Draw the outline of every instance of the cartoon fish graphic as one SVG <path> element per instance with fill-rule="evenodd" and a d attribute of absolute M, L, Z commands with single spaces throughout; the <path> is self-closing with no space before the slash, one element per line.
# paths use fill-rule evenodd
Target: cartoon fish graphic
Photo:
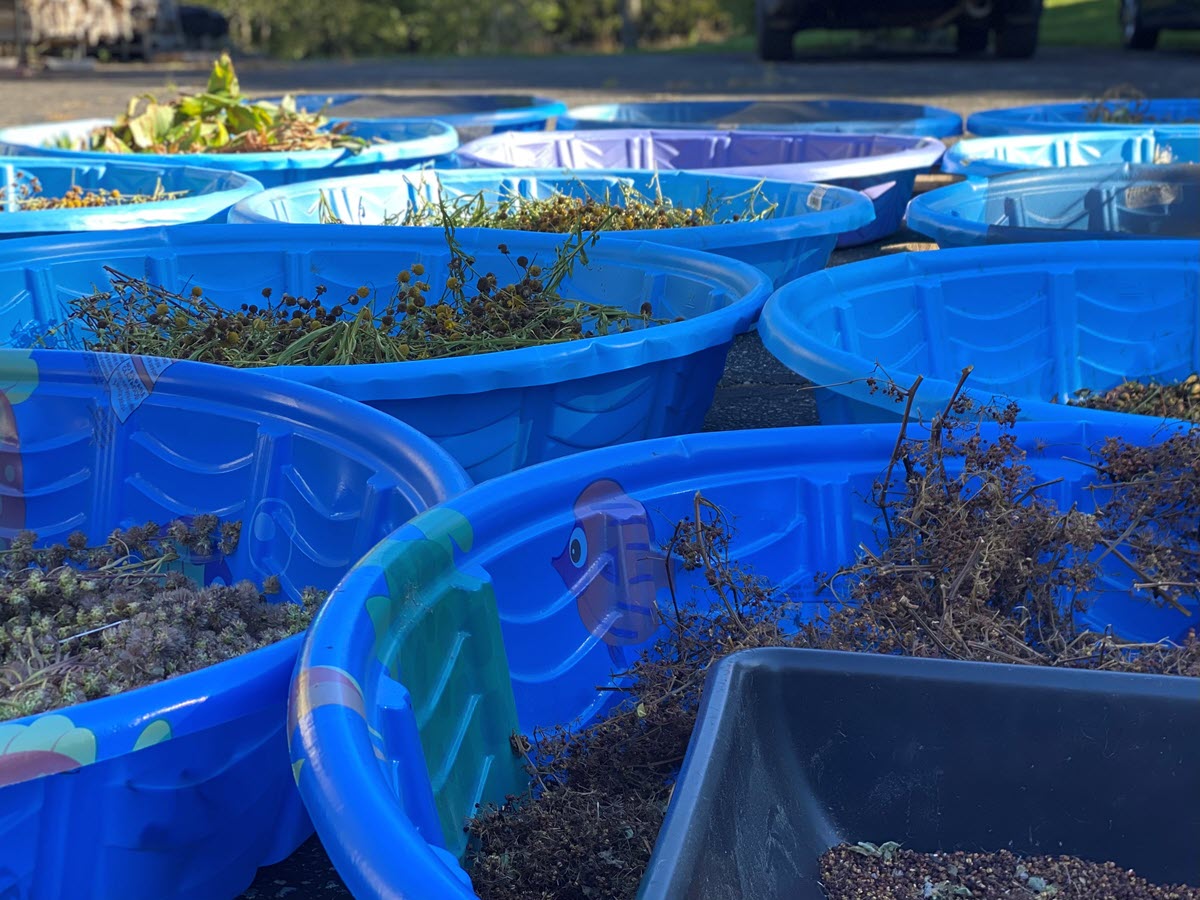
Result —
<path fill-rule="evenodd" d="M 655 549 L 650 519 L 644 506 L 626 493 L 615 480 L 601 479 L 586 486 L 574 503 L 575 522 L 563 553 L 552 560 L 553 566 L 575 598 L 579 615 L 586 628 L 606 644 L 614 663 L 625 667 L 629 661 L 623 648 L 642 644 L 654 633 L 658 625 L 655 600 L 657 588 L 666 583 L 665 557 Z"/>

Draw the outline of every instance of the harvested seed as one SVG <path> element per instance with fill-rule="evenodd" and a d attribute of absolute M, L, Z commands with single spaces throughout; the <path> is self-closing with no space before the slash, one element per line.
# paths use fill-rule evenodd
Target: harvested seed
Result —
<path fill-rule="evenodd" d="M 338 300 L 320 285 L 310 298 L 265 290 L 233 310 L 207 299 L 202 288 L 194 285 L 187 296 L 107 268 L 112 290 L 71 298 L 68 322 L 28 334 L 25 346 L 54 347 L 81 337 L 81 349 L 194 360 L 238 367 L 388 363 L 472 355 L 559 343 L 650 328 L 672 320 L 656 316 L 653 305 L 646 301 L 636 312 L 617 306 L 564 299 L 557 293 L 558 284 L 572 272 L 576 259 L 587 264 L 587 251 L 600 234 L 585 235 L 579 226 L 546 267 L 522 255 L 515 258 L 500 244 L 513 270 L 513 282 L 476 269 L 473 260 L 446 231 L 452 257 L 444 283 L 434 286 L 419 262 L 398 273 L 388 299 L 382 299 L 364 285 Z"/>
<path fill-rule="evenodd" d="M 1177 419 L 1200 423 L 1200 375 L 1192 374 L 1181 382 L 1161 384 L 1156 382 L 1127 381 L 1107 391 L 1097 393 L 1087 389 L 1079 390 L 1069 403 L 1085 408 Z"/>
<path fill-rule="evenodd" d="M 39 211 L 59 209 L 76 209 L 133 205 L 179 199 L 187 195 L 187 191 L 166 191 L 159 179 L 153 194 L 127 194 L 117 190 L 97 189 L 93 190 L 74 185 L 60 197 L 42 197 L 43 189 L 39 179 L 17 171 L 14 186 L 13 198 L 16 211 Z M 0 205 L 5 205 L 10 198 L 6 189 L 0 188 Z"/>
<path fill-rule="evenodd" d="M 693 207 L 677 207 L 658 190 L 651 197 L 624 183 L 618 183 L 616 192 L 607 188 L 601 196 L 593 195 L 583 182 L 576 182 L 581 196 L 556 193 L 546 198 L 521 198 L 493 191 L 484 191 L 456 198 L 423 201 L 402 214 L 385 216 L 382 224 L 411 226 L 478 227 L 549 233 L 570 233 L 578 229 L 585 231 L 655 230 L 696 227 L 735 222 L 752 222 L 772 218 L 778 205 L 762 200 L 762 182 L 744 193 L 735 196 L 717 197 L 710 189 L 703 204 Z M 328 224 L 342 223 L 323 193 L 319 208 L 320 222 Z"/>
<path fill-rule="evenodd" d="M 481 809 L 469 823 L 471 884 L 484 900 L 634 900 L 693 729 L 706 673 L 714 662 L 739 649 L 781 646 L 1199 677 L 1200 642 L 1193 631 L 1180 642 L 1139 643 L 1090 631 L 1075 618 L 1087 609 L 1098 576 L 1093 551 L 1116 546 L 1128 562 L 1131 593 L 1148 603 L 1175 604 L 1200 592 L 1200 431 L 1146 448 L 1111 439 L 1092 451 L 1090 463 L 1098 470 L 1097 513 L 1061 508 L 1046 496 L 1010 432 L 1019 409 L 981 407 L 961 395 L 961 382 L 934 433 L 903 439 L 867 500 L 877 509 L 878 548 L 816 584 L 834 594 L 827 610 L 804 622 L 813 599 L 794 598 L 733 557 L 735 535 L 727 515 L 697 493 L 693 517 L 678 522 L 663 555 L 702 577 L 700 601 L 679 595 L 654 608 L 663 627 L 659 638 L 621 674 L 613 709 L 582 728 L 535 728 L 529 740 L 530 792 Z M 1079 900 L 1171 900 L 1171 893 L 1073 894 Z M 905 389 L 881 378 L 873 385 L 910 409 L 919 383 Z M 915 894 L 847 894 L 857 900 L 932 900 L 921 878 Z M 1001 425 L 999 438 L 986 442 L 978 432 L 981 420 Z M 1033 900 L 1030 892 L 979 896 Z M 1075 870 L 1047 868 L 1044 879 Z M 1187 892 L 1174 900 L 1200 900 Z"/>
<path fill-rule="evenodd" d="M 202 586 L 207 570 L 235 551 L 240 535 L 240 522 L 219 523 L 215 516 L 201 515 L 189 523 L 175 521 L 162 528 L 154 523 L 114 531 L 102 546 L 89 546 L 83 533 L 73 533 L 65 543 L 35 550 L 36 534 L 21 531 L 0 555 L 0 721 L 57 709 L 161 681 L 248 653 L 303 631 L 324 596 L 305 590 L 302 603 L 268 601 L 279 592 L 278 578 L 269 577 L 260 588 L 248 582 Z M 232 582 L 226 566 L 221 576 Z"/>
<path fill-rule="evenodd" d="M 827 851 L 820 858 L 821 882 L 829 900 L 1040 900 L 1200 900 L 1200 888 L 1183 885 L 1166 886 L 1152 884 L 1130 870 L 1125 870 L 1110 862 L 1094 862 L 1071 856 L 1018 856 L 1008 851 L 927 853 L 902 848 L 892 843 L 878 845 L 864 843 L 856 845 L 842 844 Z"/>

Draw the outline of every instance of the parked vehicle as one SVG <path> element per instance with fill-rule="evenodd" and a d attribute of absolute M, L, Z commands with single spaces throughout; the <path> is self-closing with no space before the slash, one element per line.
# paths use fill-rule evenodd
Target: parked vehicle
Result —
<path fill-rule="evenodd" d="M 990 34 L 994 33 L 996 55 L 1009 58 L 1029 58 L 1036 50 L 1043 0 L 891 0 L 887 2 L 839 2 L 835 0 L 756 0 L 756 31 L 759 56 L 765 60 L 787 60 L 793 57 L 792 37 L 800 30 L 816 28 L 841 29 L 868 29 L 898 27 L 938 28 L 953 25 L 957 31 L 957 47 L 960 53 L 982 53 L 987 49 Z"/>
<path fill-rule="evenodd" d="M 1122 27 L 1122 42 L 1128 49 L 1151 50 L 1156 46 L 1161 29 L 1200 30 L 1200 0 L 1122 0 L 1119 10 L 1119 22 Z"/>

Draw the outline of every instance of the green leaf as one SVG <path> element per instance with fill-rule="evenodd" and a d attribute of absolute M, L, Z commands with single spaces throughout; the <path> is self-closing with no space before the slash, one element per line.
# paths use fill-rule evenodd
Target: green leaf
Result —
<path fill-rule="evenodd" d="M 227 111 L 227 118 L 229 129 L 232 133 L 237 134 L 258 130 L 259 120 L 255 113 L 251 108 L 244 106 L 230 106 Z"/>
<path fill-rule="evenodd" d="M 155 146 L 155 118 L 153 113 L 148 112 L 135 117 L 130 118 L 128 122 L 128 132 L 133 146 L 141 150 L 147 150 Z"/>
<path fill-rule="evenodd" d="M 181 98 L 177 101 L 179 113 L 184 117 L 190 118 L 202 116 L 205 111 L 205 105 L 202 99 L 203 95 L 197 96 L 186 96 Z"/>
<path fill-rule="evenodd" d="M 240 91 L 239 83 L 230 56 L 226 53 L 222 53 L 221 57 L 215 62 L 208 82 L 207 91 L 214 94 L 238 95 Z"/>
<path fill-rule="evenodd" d="M 98 149 L 104 152 L 115 153 L 133 153 L 132 149 L 116 135 L 112 129 L 106 129 L 101 139 Z"/>

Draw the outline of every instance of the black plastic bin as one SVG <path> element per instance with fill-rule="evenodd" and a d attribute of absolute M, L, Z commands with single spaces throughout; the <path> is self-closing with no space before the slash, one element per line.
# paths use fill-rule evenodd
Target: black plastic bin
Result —
<path fill-rule="evenodd" d="M 836 843 L 895 841 L 919 851 L 1008 850 L 1022 855 L 1065 854 L 1127 866 L 1152 882 L 1200 884 L 1200 684 L 1191 678 L 1090 672 L 822 651 L 772 649 L 737 652 L 713 667 L 698 720 L 639 898 L 822 900 L 817 859 Z"/>

